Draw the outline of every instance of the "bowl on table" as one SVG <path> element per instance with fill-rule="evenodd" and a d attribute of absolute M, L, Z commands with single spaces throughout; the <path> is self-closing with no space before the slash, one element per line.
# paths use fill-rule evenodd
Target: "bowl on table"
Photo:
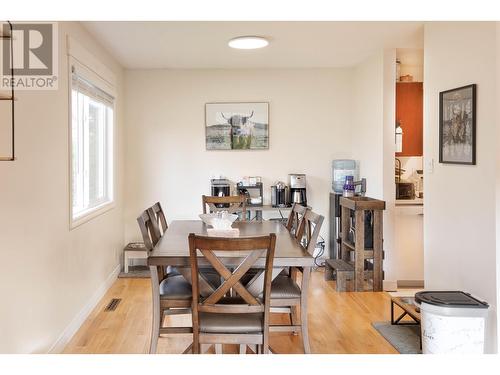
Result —
<path fill-rule="evenodd" d="M 216 229 L 230 229 L 232 224 L 239 216 L 235 214 L 230 214 L 226 212 L 216 212 L 218 213 L 202 214 L 199 215 L 200 219 L 206 224 Z"/>

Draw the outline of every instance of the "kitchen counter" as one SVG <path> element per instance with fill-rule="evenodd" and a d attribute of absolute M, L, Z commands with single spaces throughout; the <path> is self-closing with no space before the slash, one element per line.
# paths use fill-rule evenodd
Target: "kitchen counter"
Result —
<path fill-rule="evenodd" d="M 396 199 L 395 204 L 397 206 L 409 206 L 407 205 L 414 206 L 423 206 L 424 201 L 423 198 L 417 198 L 413 199 Z"/>

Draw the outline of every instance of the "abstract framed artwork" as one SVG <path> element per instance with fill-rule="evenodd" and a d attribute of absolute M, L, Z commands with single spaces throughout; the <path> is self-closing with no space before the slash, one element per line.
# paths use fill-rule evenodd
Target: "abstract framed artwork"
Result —
<path fill-rule="evenodd" d="M 240 103 L 207 103 L 205 106 L 205 128 L 206 150 L 264 150 L 269 148 L 269 103 L 265 102 L 244 102 Z"/>
<path fill-rule="evenodd" d="M 469 85 L 442 92 L 440 92 L 439 99 L 439 163 L 454 164 L 476 165 L 476 84 Z"/>

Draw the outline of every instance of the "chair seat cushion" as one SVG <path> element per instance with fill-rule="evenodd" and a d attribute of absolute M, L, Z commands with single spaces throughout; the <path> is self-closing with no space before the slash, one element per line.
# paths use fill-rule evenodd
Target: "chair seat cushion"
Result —
<path fill-rule="evenodd" d="M 185 280 L 183 276 L 179 275 L 165 278 L 159 285 L 160 297 L 162 299 L 192 299 L 192 293 L 191 284 Z"/>
<path fill-rule="evenodd" d="M 210 333 L 262 333 L 263 329 L 263 313 L 235 314 L 227 313 L 229 314 L 200 312 L 199 315 L 199 324 L 201 332 Z"/>
<path fill-rule="evenodd" d="M 212 286 L 212 287 L 216 288 L 220 286 L 221 282 L 221 277 L 219 273 L 212 268 L 201 268 L 200 267 L 199 272 Z"/>
<path fill-rule="evenodd" d="M 171 277 L 176 276 L 177 276 L 181 275 L 179 271 L 176 267 L 172 266 L 167 266 L 167 276 Z"/>
<path fill-rule="evenodd" d="M 297 298 L 301 298 L 301 291 L 299 287 L 291 277 L 279 275 L 272 281 L 271 288 L 271 299 L 278 299 Z"/>

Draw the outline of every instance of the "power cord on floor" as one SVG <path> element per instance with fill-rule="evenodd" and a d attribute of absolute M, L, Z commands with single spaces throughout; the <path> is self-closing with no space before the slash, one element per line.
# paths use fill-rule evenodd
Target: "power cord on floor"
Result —
<path fill-rule="evenodd" d="M 314 263 L 316 268 L 324 267 L 325 266 L 325 262 L 323 261 L 320 263 L 318 263 L 318 259 L 321 258 L 324 253 L 325 249 L 325 241 L 323 237 L 319 235 L 320 241 L 317 242 L 316 245 L 315 249 L 319 249 L 314 256 Z"/>

